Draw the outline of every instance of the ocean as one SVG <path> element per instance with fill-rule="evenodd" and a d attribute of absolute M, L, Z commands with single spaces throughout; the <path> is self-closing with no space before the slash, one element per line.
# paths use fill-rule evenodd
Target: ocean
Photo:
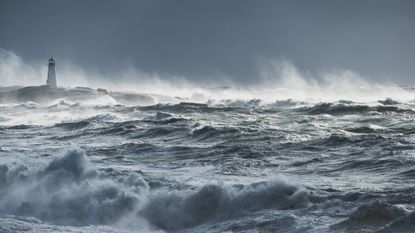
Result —
<path fill-rule="evenodd" d="M 415 102 L 386 99 L 375 101 L 358 101 L 340 100 L 310 102 L 306 100 L 296 101 L 291 99 L 265 102 L 260 99 L 228 99 L 219 101 L 193 102 L 184 100 L 160 101 L 145 105 L 123 104 L 116 101 L 69 101 L 63 98 L 45 103 L 30 102 L 18 103 L 4 103 L 0 105 L 0 232 L 222 232 L 415 232 Z"/>

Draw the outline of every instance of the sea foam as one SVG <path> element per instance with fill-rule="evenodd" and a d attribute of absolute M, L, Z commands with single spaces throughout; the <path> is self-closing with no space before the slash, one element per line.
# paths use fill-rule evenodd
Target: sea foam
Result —
<path fill-rule="evenodd" d="M 230 186 L 212 184 L 184 190 L 167 190 L 163 188 L 151 187 L 150 182 L 139 172 L 130 171 L 124 172 L 115 172 L 111 169 L 100 170 L 94 167 L 82 150 L 70 150 L 62 155 L 58 156 L 40 168 L 32 168 L 14 163 L 0 165 L 0 213 L 34 217 L 44 221 L 60 225 L 84 226 L 91 225 L 113 225 L 143 229 L 148 229 L 148 223 L 157 229 L 179 229 L 196 226 L 207 222 L 232 217 L 245 215 L 251 212 L 269 209 L 285 210 L 305 207 L 308 203 L 308 194 L 301 187 L 282 181 L 272 181 Z"/>

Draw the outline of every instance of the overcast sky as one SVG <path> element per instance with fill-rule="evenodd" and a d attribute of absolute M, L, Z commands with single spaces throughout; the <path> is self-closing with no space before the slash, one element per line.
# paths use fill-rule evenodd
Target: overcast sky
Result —
<path fill-rule="evenodd" d="M 120 1 L 96 0 L 40 0 L 34 1 L 12 0 L 1 0 L 0 5 L 0 48 L 12 51 L 28 62 L 45 60 L 52 55 L 61 60 L 72 62 L 86 69 L 95 69 L 103 72 L 114 71 L 130 66 L 146 72 L 156 72 L 183 75 L 192 80 L 209 79 L 220 79 L 221 75 L 226 75 L 239 82 L 252 82 L 256 77 L 258 61 L 265 59 L 284 58 L 289 60 L 301 69 L 313 72 L 335 68 L 350 69 L 375 78 L 391 77 L 398 82 L 404 84 L 415 84 L 415 0 L 290 0 L 284 1 L 248 0 L 154 0 L 142 1 L 124 0 Z"/>

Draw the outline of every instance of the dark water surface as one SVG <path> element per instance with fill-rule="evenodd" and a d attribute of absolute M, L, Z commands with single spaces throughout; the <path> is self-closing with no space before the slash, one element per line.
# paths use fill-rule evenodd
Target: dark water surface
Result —
<path fill-rule="evenodd" d="M 0 232 L 377 232 L 412 232 L 415 228 L 415 102 L 399 103 L 390 100 L 373 103 L 357 103 L 346 101 L 327 103 L 316 103 L 281 101 L 264 105 L 254 101 L 229 101 L 213 104 L 159 104 L 150 106 L 94 105 L 61 101 L 51 105 L 41 105 L 33 103 L 0 105 Z"/>

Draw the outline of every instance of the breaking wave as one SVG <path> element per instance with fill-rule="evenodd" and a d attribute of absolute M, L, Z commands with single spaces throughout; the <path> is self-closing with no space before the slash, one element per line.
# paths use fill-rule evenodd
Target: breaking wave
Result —
<path fill-rule="evenodd" d="M 133 172 L 124 177 L 117 177 L 109 178 L 97 170 L 91 165 L 82 151 L 71 151 L 53 160 L 42 169 L 32 169 L 22 165 L 1 165 L 1 192 L 0 206 L 1 212 L 18 215 L 33 216 L 43 220 L 59 224 L 72 225 L 107 224 L 116 221 L 137 208 L 141 201 L 140 196 L 148 190 L 148 186 L 141 176 Z"/>
<path fill-rule="evenodd" d="M 288 209 L 305 207 L 307 202 L 307 194 L 298 187 L 281 181 L 275 182 L 266 182 L 243 186 L 229 187 L 225 187 L 217 185 L 207 185 L 195 192 L 190 192 L 185 195 L 182 193 L 161 194 L 151 198 L 150 202 L 144 209 L 143 214 L 150 222 L 159 227 L 165 229 L 177 229 L 195 226 L 210 220 L 220 219 L 244 215 L 249 212 L 267 209 Z"/>
<path fill-rule="evenodd" d="M 71 150 L 57 157 L 42 167 L 37 169 L 17 164 L 4 164 L 0 166 L 0 212 L 8 214 L 23 216 L 32 216 L 42 220 L 56 224 L 79 226 L 94 225 L 122 225 L 141 229 L 149 223 L 160 229 L 180 229 L 199 225 L 209 221 L 238 216 L 265 209 L 288 209 L 305 207 L 308 203 L 307 192 L 298 186 L 281 181 L 262 182 L 245 185 L 224 186 L 211 184 L 186 190 L 168 191 L 151 186 L 151 178 L 138 171 L 119 171 L 111 169 L 98 170 L 91 164 L 83 151 L 77 150 Z"/>

